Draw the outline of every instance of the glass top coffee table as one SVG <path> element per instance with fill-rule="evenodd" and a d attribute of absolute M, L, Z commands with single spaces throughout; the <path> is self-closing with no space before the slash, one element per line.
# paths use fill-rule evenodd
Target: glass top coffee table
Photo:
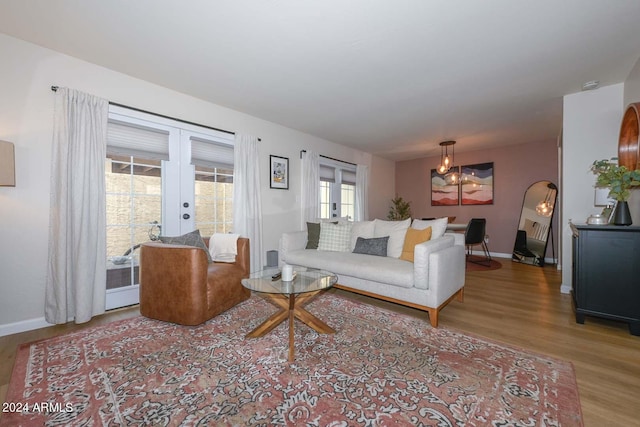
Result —
<path fill-rule="evenodd" d="M 324 334 L 336 333 L 334 329 L 303 308 L 303 305 L 320 292 L 333 286 L 337 281 L 337 276 L 331 272 L 294 265 L 295 278 L 291 281 L 273 280 L 272 276 L 281 271 L 277 268 L 270 268 L 253 274 L 248 278 L 242 280 L 242 285 L 250 290 L 261 293 L 271 301 L 281 308 L 252 331 L 247 334 L 246 338 L 255 338 L 264 336 L 271 331 L 286 319 L 289 318 L 289 362 L 294 361 L 294 319 L 301 321 L 319 333 Z"/>

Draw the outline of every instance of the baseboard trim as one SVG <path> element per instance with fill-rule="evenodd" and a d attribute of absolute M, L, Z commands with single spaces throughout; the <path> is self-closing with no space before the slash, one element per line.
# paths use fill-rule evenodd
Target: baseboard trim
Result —
<path fill-rule="evenodd" d="M 5 336 L 23 332 L 29 331 L 46 327 L 52 326 L 54 325 L 47 322 L 44 317 L 39 318 L 31 319 L 18 322 L 0 325 L 0 336 Z"/>
<path fill-rule="evenodd" d="M 561 293 L 566 294 L 570 294 L 572 290 L 572 286 L 568 285 L 566 285 L 562 284 L 560 289 Z"/>
<path fill-rule="evenodd" d="M 502 253 L 490 252 L 491 257 L 494 258 L 505 258 L 512 259 L 512 253 Z M 557 258 L 545 258 L 545 264 L 553 264 L 557 262 L 556 266 L 557 270 L 562 270 L 561 264 L 559 262 Z M 484 256 L 484 252 L 482 251 L 477 250 L 473 250 L 471 255 L 475 255 Z"/>
<path fill-rule="evenodd" d="M 503 253 L 489 252 L 492 258 L 511 258 L 513 254 L 509 253 Z M 484 256 L 484 252 L 479 250 L 474 250 L 471 252 L 473 256 L 474 255 Z"/>

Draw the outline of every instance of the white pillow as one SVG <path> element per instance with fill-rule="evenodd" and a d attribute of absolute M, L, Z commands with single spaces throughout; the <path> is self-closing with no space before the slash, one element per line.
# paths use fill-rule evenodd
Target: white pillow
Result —
<path fill-rule="evenodd" d="M 351 234 L 351 252 L 355 248 L 358 236 L 365 239 L 374 238 L 374 230 L 375 226 L 374 221 L 358 221 L 352 223 Z"/>
<path fill-rule="evenodd" d="M 430 220 L 424 220 L 414 219 L 411 226 L 413 229 L 422 230 L 426 229 L 428 227 L 432 227 L 432 240 L 443 236 L 445 232 L 448 222 L 448 218 L 446 217 Z"/>
<path fill-rule="evenodd" d="M 336 224 L 324 222 L 320 224 L 320 236 L 318 246 L 318 250 L 330 251 L 351 252 L 350 243 L 352 223 Z"/>
<path fill-rule="evenodd" d="M 387 256 L 390 257 L 399 258 L 402 253 L 406 232 L 411 223 L 411 218 L 401 221 L 387 221 L 376 219 L 374 221 L 374 237 L 382 237 L 389 236 L 387 248 Z"/>

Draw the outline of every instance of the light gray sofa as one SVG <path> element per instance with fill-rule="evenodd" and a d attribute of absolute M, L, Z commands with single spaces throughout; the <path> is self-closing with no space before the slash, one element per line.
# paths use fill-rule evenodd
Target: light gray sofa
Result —
<path fill-rule="evenodd" d="M 416 245 L 414 251 L 414 262 L 407 261 L 394 257 L 379 256 L 348 252 L 328 251 L 313 249 L 305 249 L 307 242 L 307 231 L 284 232 L 279 243 L 280 262 L 308 267 L 323 269 L 335 273 L 338 277 L 338 282 L 335 287 L 349 291 L 370 296 L 415 308 L 428 312 L 431 325 L 437 327 L 439 311 L 448 303 L 455 298 L 462 302 L 465 279 L 465 252 L 464 235 L 459 233 L 446 233 L 440 237 Z"/>

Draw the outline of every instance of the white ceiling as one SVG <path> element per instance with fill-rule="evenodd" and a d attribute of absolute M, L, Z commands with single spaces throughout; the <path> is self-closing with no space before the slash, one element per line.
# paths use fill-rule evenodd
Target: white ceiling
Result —
<path fill-rule="evenodd" d="M 584 81 L 599 80 L 602 86 L 622 82 L 640 56 L 640 0 L 295 0 L 0 0 L 0 32 L 142 79 L 339 143 L 395 160 L 415 158 L 439 153 L 438 141 L 457 139 L 456 152 L 504 145 L 556 140 L 562 125 L 562 96 L 580 91 Z"/>

